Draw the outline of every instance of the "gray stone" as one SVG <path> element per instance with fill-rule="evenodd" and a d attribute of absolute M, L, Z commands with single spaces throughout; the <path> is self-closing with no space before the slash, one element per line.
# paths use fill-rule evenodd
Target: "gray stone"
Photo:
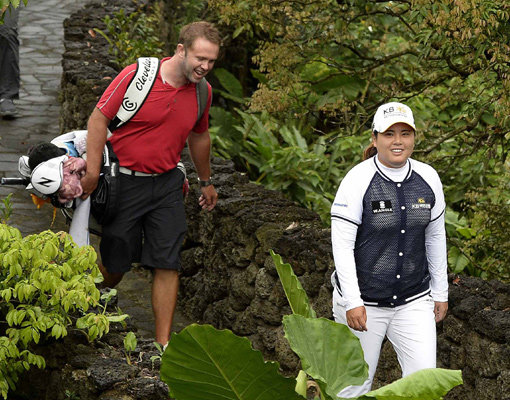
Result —
<path fill-rule="evenodd" d="M 471 326 L 478 332 L 499 343 L 510 343 L 510 312 L 502 310 L 494 310 L 486 309 L 475 313 L 469 321 Z"/>
<path fill-rule="evenodd" d="M 459 369 L 463 369 L 466 364 L 466 350 L 462 345 L 458 345 L 449 341 L 443 336 L 439 336 L 437 344 L 437 366 L 441 368 Z"/>
<path fill-rule="evenodd" d="M 317 271 L 307 271 L 300 277 L 300 281 L 304 289 L 308 296 L 313 297 L 317 296 L 320 289 L 324 283 L 324 273 Z"/>
<path fill-rule="evenodd" d="M 137 377 L 126 383 L 118 385 L 113 389 L 102 393 L 98 400 L 148 400 L 146 399 L 155 400 L 169 400 L 168 391 L 168 387 L 162 382 L 154 377 Z"/>
<path fill-rule="evenodd" d="M 463 320 L 468 320 L 477 312 L 485 308 L 490 304 L 489 300 L 479 296 L 471 295 L 471 296 L 463 298 L 457 306 L 452 308 L 452 313 L 459 318 Z"/>
<path fill-rule="evenodd" d="M 299 370 L 301 363 L 299 358 L 292 350 L 288 342 L 283 335 L 283 328 L 279 327 L 275 336 L 274 348 L 275 354 L 278 354 L 278 360 L 282 369 L 287 372 Z"/>
<path fill-rule="evenodd" d="M 246 311 L 239 313 L 236 320 L 232 326 L 232 330 L 235 334 L 243 336 L 248 336 L 253 334 L 257 332 L 258 322 L 254 316 L 250 311 L 251 310 L 246 310 Z"/>
<path fill-rule="evenodd" d="M 478 376 L 485 378 L 497 378 L 502 369 L 509 369 L 509 357 L 508 349 L 504 352 L 504 345 L 500 345 L 480 336 L 474 332 L 470 332 L 465 336 L 466 348 L 466 363 L 476 372 Z"/>
<path fill-rule="evenodd" d="M 274 278 L 269 275 L 264 268 L 259 270 L 256 278 L 255 287 L 255 292 L 257 296 L 261 298 L 266 299 L 270 296 L 274 289 L 274 285 L 281 285 L 279 281 L 277 283 Z"/>
<path fill-rule="evenodd" d="M 498 388 L 502 394 L 502 400 L 510 400 L 510 370 L 508 369 L 501 371 L 501 372 L 497 379 Z"/>
<path fill-rule="evenodd" d="M 252 284 L 254 284 L 259 268 L 257 264 L 253 263 L 251 264 L 250 264 L 246 270 L 247 283 Z"/>
<path fill-rule="evenodd" d="M 282 309 L 289 306 L 289 302 L 287 298 L 284 290 L 282 285 L 279 280 L 273 287 L 268 300 L 276 306 Z"/>
<path fill-rule="evenodd" d="M 271 352 L 275 350 L 276 343 L 278 335 L 278 328 L 269 329 L 265 329 L 262 327 L 258 327 L 257 330 L 260 338 L 263 344 L 265 350 Z"/>
<path fill-rule="evenodd" d="M 269 301 L 258 298 L 255 298 L 250 305 L 249 308 L 254 315 L 256 317 L 262 321 L 272 326 L 277 326 L 281 324 L 283 315 L 281 310 Z"/>
<path fill-rule="evenodd" d="M 243 311 L 251 302 L 254 297 L 255 293 L 255 286 L 249 283 L 250 278 L 248 274 L 243 270 L 233 270 L 231 274 L 230 283 L 230 293 L 231 303 L 233 308 L 238 311 Z"/>
<path fill-rule="evenodd" d="M 453 315 L 443 321 L 443 330 L 446 337 L 456 343 L 461 343 L 464 337 L 466 331 L 466 327 L 464 323 Z"/>
<path fill-rule="evenodd" d="M 500 387 L 498 387 L 496 380 L 483 378 L 476 378 L 475 390 L 474 388 L 473 398 L 477 399 L 492 400 L 499 400 L 503 399 L 503 394 Z M 506 399 L 508 395 L 509 394 L 505 394 Z"/>
<path fill-rule="evenodd" d="M 331 319 L 332 317 L 332 290 L 325 285 L 323 285 L 319 290 L 318 296 L 312 301 L 312 307 L 315 311 L 318 317 L 321 317 Z"/>
<path fill-rule="evenodd" d="M 94 386 L 98 388 L 98 390 L 103 391 L 110 388 L 117 383 L 134 377 L 138 371 L 136 367 L 128 364 L 123 359 L 99 359 L 87 369 L 87 374 Z"/>

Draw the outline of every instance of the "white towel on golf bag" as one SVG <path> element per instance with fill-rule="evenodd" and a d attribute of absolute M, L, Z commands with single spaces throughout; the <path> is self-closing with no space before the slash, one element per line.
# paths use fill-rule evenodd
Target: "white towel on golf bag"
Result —
<path fill-rule="evenodd" d="M 90 197 L 89 197 L 85 200 L 76 197 L 75 201 L 76 207 L 74 211 L 72 220 L 70 226 L 69 233 L 73 239 L 75 243 L 79 246 L 90 245 L 89 226 L 89 222 L 90 208 L 91 204 Z"/>

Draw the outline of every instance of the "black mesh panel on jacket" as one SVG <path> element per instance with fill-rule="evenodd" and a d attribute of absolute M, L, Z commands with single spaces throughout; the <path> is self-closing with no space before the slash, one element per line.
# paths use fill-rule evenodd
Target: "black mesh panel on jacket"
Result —
<path fill-rule="evenodd" d="M 432 189 L 419 174 L 413 171 L 408 179 L 400 183 L 387 180 L 378 173 L 375 174 L 364 196 L 362 222 L 358 230 L 354 252 L 360 289 L 364 301 L 383 303 L 379 305 L 395 306 L 406 303 L 406 299 L 427 290 L 430 280 L 425 248 L 425 230 L 430 220 L 431 210 L 435 202 L 435 197 Z"/>

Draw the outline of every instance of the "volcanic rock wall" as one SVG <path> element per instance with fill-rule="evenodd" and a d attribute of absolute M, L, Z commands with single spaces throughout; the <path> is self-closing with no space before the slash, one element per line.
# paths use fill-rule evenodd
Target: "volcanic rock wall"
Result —
<path fill-rule="evenodd" d="M 201 211 L 197 204 L 198 188 L 189 158 L 184 155 L 193 187 L 186 206 L 189 232 L 182 252 L 183 270 L 179 305 L 190 318 L 220 328 L 227 328 L 240 335 L 248 336 L 256 348 L 262 351 L 266 358 L 279 361 L 284 372 L 293 374 L 299 366 L 299 360 L 290 349 L 283 335 L 281 320 L 290 310 L 268 251 L 272 249 L 293 267 L 319 316 L 331 318 L 331 292 L 330 275 L 333 268 L 329 230 L 323 228 L 317 215 L 285 199 L 283 195 L 248 182 L 246 177 L 235 171 L 231 162 L 213 159 L 213 175 L 220 199 L 212 213 Z M 449 393 L 446 399 L 510 399 L 510 352 L 508 344 L 510 333 L 510 305 L 509 286 L 498 282 L 487 282 L 473 278 L 461 278 L 450 276 L 450 312 L 445 321 L 438 326 L 438 367 L 463 369 L 465 384 Z M 109 1 L 88 6 L 67 20 L 65 26 L 65 52 L 63 61 L 61 130 L 82 129 L 99 96 L 116 74 L 114 66 L 109 60 L 106 40 L 90 30 L 95 27 L 104 28 L 101 19 L 120 7 L 126 8 L 127 1 Z M 376 385 L 390 382 L 401 375 L 392 347 L 386 342 L 376 377 Z"/>

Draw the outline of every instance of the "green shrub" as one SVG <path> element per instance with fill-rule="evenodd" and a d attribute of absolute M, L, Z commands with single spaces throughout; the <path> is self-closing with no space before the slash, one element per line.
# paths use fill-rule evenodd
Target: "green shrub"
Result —
<path fill-rule="evenodd" d="M 268 189 L 278 190 L 305 207 L 318 213 L 327 226 L 330 222 L 330 207 L 341 179 L 352 165 L 352 159 L 360 161 L 363 148 L 363 137 L 330 137 L 326 136 L 310 137 L 293 123 L 283 124 L 266 113 L 251 114 L 237 109 L 235 115 L 218 107 L 211 107 L 212 120 L 211 133 L 214 152 L 221 157 L 233 160 L 238 169 L 246 171 L 251 181 L 264 185 Z"/>
<path fill-rule="evenodd" d="M 28 0 L 22 0 L 24 1 L 16 0 L 0 0 L 0 10 L 4 10 L 4 6 L 6 8 L 4 12 L 0 12 L 0 25 L 4 24 L 4 19 L 7 14 L 14 11 L 14 9 L 20 7 L 21 3 L 23 3 L 25 7 L 26 6 L 28 2 Z"/>
<path fill-rule="evenodd" d="M 251 180 L 269 189 L 279 190 L 292 200 L 318 213 L 325 224 L 330 225 L 330 207 L 341 180 L 347 171 L 361 159 L 363 149 L 368 143 L 361 135 L 341 137 L 337 134 L 317 135 L 309 127 L 303 127 L 300 121 L 281 121 L 265 112 L 251 113 L 235 107 L 232 112 L 216 106 L 210 109 L 212 146 L 215 154 L 226 159 L 231 159 L 239 170 L 246 171 Z M 223 69 L 213 70 L 223 89 L 217 90 L 221 96 L 243 107 L 247 104 L 247 99 L 243 99 L 241 84 L 233 75 Z"/>
<path fill-rule="evenodd" d="M 12 208 L 11 198 L 13 194 L 14 193 L 10 193 L 2 200 L 2 204 L 0 204 L 0 215 L 1 213 L 0 219 L 0 223 L 7 223 L 7 222 L 10 218 L 12 214 L 13 209 Z"/>
<path fill-rule="evenodd" d="M 182 27 L 187 24 L 199 20 L 210 20 L 207 16 L 209 9 L 207 0 L 166 0 L 164 3 L 166 24 L 169 30 L 167 37 L 168 47 L 173 51 L 177 45 L 179 35 Z"/>
<path fill-rule="evenodd" d="M 504 282 L 510 282 L 510 272 L 508 266 L 508 257 L 510 253 L 510 205 L 506 191 L 508 184 L 504 175 L 500 178 L 501 184 L 497 187 L 486 186 L 465 195 L 469 209 L 469 219 L 447 208 L 446 215 L 446 226 L 449 245 L 448 256 L 448 263 L 451 271 L 455 273 L 465 273 L 471 276 L 478 276 L 484 279 L 498 279 Z"/>
<path fill-rule="evenodd" d="M 128 14 L 123 8 L 118 11 L 111 17 L 107 15 L 103 20 L 106 25 L 106 32 L 96 28 L 94 29 L 107 40 L 109 44 L 109 52 L 113 57 L 112 61 L 120 68 L 133 63 L 140 57 L 145 56 L 159 57 L 163 54 L 164 44 L 159 38 L 157 33 L 161 16 L 161 12 L 157 2 L 151 10 L 150 14 L 145 13 L 141 8 L 132 13 Z"/>
<path fill-rule="evenodd" d="M 122 322 L 128 315 L 110 314 L 106 312 L 106 305 L 99 306 L 100 293 L 95 284 L 101 281 L 102 277 L 96 263 L 96 253 L 91 246 L 77 247 L 67 233 L 46 231 L 23 238 L 18 230 L 5 224 L 0 225 L 0 393 L 6 400 L 8 391 L 14 389 L 19 374 L 33 366 L 45 368 L 44 358 L 36 353 L 36 345 L 41 342 L 65 337 L 70 329 L 76 329 L 83 332 L 90 341 L 100 337 L 108 332 L 110 322 Z"/>

